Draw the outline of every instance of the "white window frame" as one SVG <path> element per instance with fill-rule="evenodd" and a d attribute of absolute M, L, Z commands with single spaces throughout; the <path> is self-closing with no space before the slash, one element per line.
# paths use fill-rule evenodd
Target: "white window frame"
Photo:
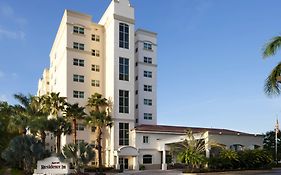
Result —
<path fill-rule="evenodd" d="M 144 120 L 152 120 L 152 113 L 144 113 Z"/>
<path fill-rule="evenodd" d="M 152 71 L 144 71 L 144 77 L 151 78 L 152 78 Z"/>
<path fill-rule="evenodd" d="M 152 99 L 144 99 L 144 105 L 152 106 Z"/>
<path fill-rule="evenodd" d="M 149 57 L 144 56 L 144 62 L 150 64 L 152 64 L 152 59 L 153 58 Z"/>
<path fill-rule="evenodd" d="M 96 72 L 100 72 L 100 67 L 101 66 L 92 64 L 92 66 L 91 70 Z"/>
<path fill-rule="evenodd" d="M 100 80 L 92 80 L 91 83 L 92 86 L 95 87 L 100 87 Z"/>
<path fill-rule="evenodd" d="M 152 43 L 146 42 L 144 42 L 143 45 L 144 50 L 152 50 Z"/>
<path fill-rule="evenodd" d="M 144 85 L 144 91 L 148 92 L 152 92 L 152 85 Z"/>
<path fill-rule="evenodd" d="M 84 91 L 78 91 L 74 90 L 73 93 L 73 98 L 84 98 L 85 94 Z"/>

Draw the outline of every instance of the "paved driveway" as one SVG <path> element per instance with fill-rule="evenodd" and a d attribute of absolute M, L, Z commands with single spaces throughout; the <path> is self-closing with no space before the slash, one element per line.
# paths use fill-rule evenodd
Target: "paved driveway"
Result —
<path fill-rule="evenodd" d="M 281 168 L 275 168 L 277 169 L 267 170 L 256 170 L 240 171 L 224 172 L 206 173 L 201 173 L 198 175 L 281 175 Z M 119 173 L 119 175 L 178 175 L 183 174 L 182 171 L 178 170 L 169 170 L 165 171 L 159 170 L 147 170 L 143 171 L 128 171 L 123 173 Z M 190 175 L 195 175 L 191 173 L 190 173 Z"/>

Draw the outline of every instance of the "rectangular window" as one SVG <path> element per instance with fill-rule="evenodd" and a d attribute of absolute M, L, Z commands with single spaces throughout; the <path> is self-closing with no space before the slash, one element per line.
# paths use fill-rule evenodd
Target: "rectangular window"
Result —
<path fill-rule="evenodd" d="M 119 57 L 119 80 L 122 80 L 129 81 L 129 59 L 121 57 Z"/>
<path fill-rule="evenodd" d="M 73 26 L 73 33 L 84 34 L 84 28 L 83 27 Z"/>
<path fill-rule="evenodd" d="M 91 71 L 92 70 L 93 71 L 100 72 L 100 66 L 98 65 L 92 65 Z"/>
<path fill-rule="evenodd" d="M 144 113 L 144 119 L 147 120 L 152 120 L 152 113 Z"/>
<path fill-rule="evenodd" d="M 144 91 L 151 92 L 152 92 L 152 86 L 150 85 L 144 85 Z"/>
<path fill-rule="evenodd" d="M 76 130 L 79 131 L 84 131 L 85 127 L 85 125 L 81 124 L 76 124 Z"/>
<path fill-rule="evenodd" d="M 144 42 L 144 49 L 147 50 L 152 50 L 152 44 L 147 42 Z"/>
<path fill-rule="evenodd" d="M 73 65 L 78 66 L 84 67 L 84 60 L 81 59 L 73 58 Z"/>
<path fill-rule="evenodd" d="M 100 56 L 100 54 L 99 50 L 92 50 L 92 55 L 98 57 Z"/>
<path fill-rule="evenodd" d="M 144 57 L 144 62 L 147 63 L 152 64 L 152 58 L 150 57 Z"/>
<path fill-rule="evenodd" d="M 82 91 L 73 91 L 73 98 L 84 98 L 84 92 Z"/>
<path fill-rule="evenodd" d="M 92 80 L 91 85 L 95 87 L 100 87 L 100 81 L 98 80 Z"/>
<path fill-rule="evenodd" d="M 147 136 L 143 136 L 143 143 L 149 143 L 149 137 Z"/>
<path fill-rule="evenodd" d="M 151 78 L 152 78 L 152 72 L 150 71 L 144 71 L 144 77 Z"/>
<path fill-rule="evenodd" d="M 152 100 L 150 99 L 144 99 L 144 105 L 152 106 Z"/>
<path fill-rule="evenodd" d="M 129 49 L 129 25 L 128 25 L 124 23 L 119 23 L 119 47 L 122 48 Z"/>
<path fill-rule="evenodd" d="M 84 44 L 75 42 L 73 42 L 73 48 L 76 49 L 80 50 L 84 50 Z"/>
<path fill-rule="evenodd" d="M 93 34 L 92 36 L 92 40 L 98 42 L 100 41 L 100 36 L 98 35 Z"/>
<path fill-rule="evenodd" d="M 119 145 L 129 145 L 129 123 L 119 123 Z"/>
<path fill-rule="evenodd" d="M 119 90 L 119 113 L 129 113 L 129 91 L 123 90 Z"/>
<path fill-rule="evenodd" d="M 74 74 L 73 77 L 73 81 L 76 82 L 82 82 L 83 84 L 84 80 L 84 76 L 82 75 L 80 75 Z"/>

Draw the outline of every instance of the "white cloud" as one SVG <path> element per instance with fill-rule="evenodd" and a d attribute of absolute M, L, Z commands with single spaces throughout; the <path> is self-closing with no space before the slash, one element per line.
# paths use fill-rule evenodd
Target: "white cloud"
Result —
<path fill-rule="evenodd" d="M 13 73 L 11 74 L 13 78 L 18 78 L 18 74 L 17 73 Z"/>
<path fill-rule="evenodd" d="M 7 101 L 7 96 L 3 94 L 1 94 L 0 97 L 0 101 Z"/>
<path fill-rule="evenodd" d="M 23 29 L 26 24 L 27 24 L 27 20 L 26 19 L 22 17 L 17 15 L 12 7 L 7 4 L 0 4 L 0 18 L 5 19 L 11 24 L 12 22 L 12 25 L 16 25 L 16 28 L 19 28 L 13 30 L 7 27 L 7 25 L 5 25 L 5 28 L 4 28 L 0 26 L 0 39 L 2 38 L 15 39 L 19 39 L 21 40 L 25 38 L 25 34 Z M 2 24 L 3 26 L 3 23 Z"/>
<path fill-rule="evenodd" d="M 0 78 L 4 77 L 5 74 L 0 70 Z"/>
<path fill-rule="evenodd" d="M 12 31 L 5 29 L 4 29 L 0 27 L 0 39 L 4 38 L 13 39 L 18 39 L 23 40 L 25 37 L 25 33 L 22 31 Z"/>

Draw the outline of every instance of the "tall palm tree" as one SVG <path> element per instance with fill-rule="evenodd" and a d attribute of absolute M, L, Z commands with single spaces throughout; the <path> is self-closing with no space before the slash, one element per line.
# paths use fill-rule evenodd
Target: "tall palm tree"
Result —
<path fill-rule="evenodd" d="M 280 74 L 281 76 L 281 62 L 279 62 L 273 69 L 267 78 L 264 86 L 264 90 L 267 95 L 271 96 L 280 94 L 281 87 L 280 85 L 281 79 Z M 275 36 L 277 37 L 273 37 L 265 46 L 263 52 L 263 58 L 267 58 L 276 54 L 279 49 L 280 49 L 281 45 L 281 36 Z"/>
<path fill-rule="evenodd" d="M 71 134 L 71 124 L 65 120 L 62 116 L 59 116 L 61 111 L 62 113 L 66 106 L 66 97 L 60 97 L 60 93 L 51 92 L 43 96 L 42 99 L 43 109 L 44 111 L 49 113 L 53 118 L 48 121 L 48 130 L 53 133 L 56 137 L 56 152 L 59 153 L 60 153 L 61 149 L 60 151 L 61 135 L 64 134 Z"/>
<path fill-rule="evenodd" d="M 73 132 L 73 143 L 76 144 L 77 142 L 77 120 L 79 120 L 84 119 L 84 118 L 86 114 L 84 111 L 85 108 L 84 107 L 80 107 L 78 103 L 73 104 L 69 104 L 68 102 L 65 112 L 65 115 L 70 121 L 71 119 Z"/>
<path fill-rule="evenodd" d="M 86 123 L 93 128 L 95 128 L 95 132 L 97 133 L 96 143 L 95 147 L 98 151 L 98 163 L 99 169 L 101 172 L 102 162 L 102 131 L 105 127 L 113 125 L 112 124 L 112 120 L 107 111 L 107 109 L 108 103 L 106 98 L 103 98 L 101 94 L 95 93 L 95 94 L 91 96 L 88 100 L 88 104 L 87 106 L 93 107 L 93 110 L 90 111 L 90 115 L 86 118 Z"/>
<path fill-rule="evenodd" d="M 71 134 L 72 130 L 71 123 L 70 123 L 62 117 L 58 117 L 56 118 L 52 118 L 47 122 L 48 126 L 47 126 L 49 131 L 53 133 L 56 137 L 56 153 L 58 153 L 58 155 L 61 151 L 61 136 L 62 134 L 66 135 L 67 134 Z"/>
<path fill-rule="evenodd" d="M 66 97 L 60 97 L 60 93 L 56 93 L 52 92 L 47 94 L 42 97 L 43 105 L 44 110 L 48 112 L 54 117 L 58 117 L 59 113 L 60 112 L 64 110 L 66 103 Z"/>

